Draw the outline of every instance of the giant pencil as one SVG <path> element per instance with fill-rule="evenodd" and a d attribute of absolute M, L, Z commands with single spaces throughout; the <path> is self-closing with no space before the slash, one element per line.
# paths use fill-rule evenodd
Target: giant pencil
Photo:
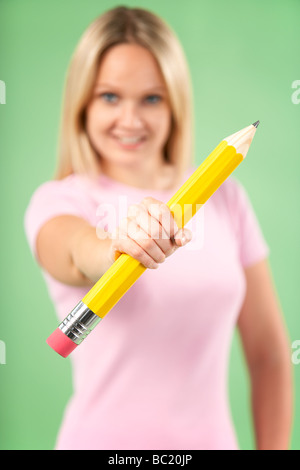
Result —
<path fill-rule="evenodd" d="M 138 261 L 123 252 L 119 257 L 68 315 L 47 340 L 48 345 L 63 357 L 67 357 L 87 336 L 145 271 L 147 269 Z M 223 139 L 213 151 L 195 171 L 167 203 L 178 227 L 182 228 L 222 184 L 245 158 L 257 128 L 259 121 Z"/>

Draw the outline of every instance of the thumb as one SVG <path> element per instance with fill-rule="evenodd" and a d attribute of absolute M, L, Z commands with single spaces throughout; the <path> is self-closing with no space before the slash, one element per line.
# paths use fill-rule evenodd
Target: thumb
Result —
<path fill-rule="evenodd" d="M 192 238 L 192 234 L 191 230 L 185 228 L 183 229 L 179 229 L 175 236 L 174 235 L 174 240 L 177 246 L 183 246 L 187 244 Z"/>

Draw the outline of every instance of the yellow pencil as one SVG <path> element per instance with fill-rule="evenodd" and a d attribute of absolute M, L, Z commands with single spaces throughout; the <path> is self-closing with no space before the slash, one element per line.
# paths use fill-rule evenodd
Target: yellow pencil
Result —
<path fill-rule="evenodd" d="M 119 257 L 69 314 L 47 340 L 48 345 L 63 357 L 67 357 L 87 336 L 105 316 L 136 281 L 146 269 L 141 263 L 123 252 Z M 255 123 L 223 139 L 219 144 L 167 203 L 178 227 L 182 228 L 195 214 L 245 158 L 259 123 L 257 120 Z"/>

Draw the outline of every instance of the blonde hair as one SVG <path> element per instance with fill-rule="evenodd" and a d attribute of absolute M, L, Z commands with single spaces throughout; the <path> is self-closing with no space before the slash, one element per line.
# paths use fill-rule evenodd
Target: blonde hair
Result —
<path fill-rule="evenodd" d="M 85 129 L 85 110 L 91 98 L 99 66 L 103 55 L 109 48 L 121 43 L 135 43 L 148 49 L 156 59 L 168 90 L 172 116 L 172 129 L 164 151 L 165 161 L 176 166 L 174 174 L 179 181 L 190 163 L 193 156 L 193 136 L 192 90 L 188 68 L 182 47 L 175 35 L 167 24 L 161 19 L 151 12 L 140 8 L 131 8 L 120 6 L 106 12 L 93 21 L 82 36 L 71 59 L 65 83 L 58 151 L 58 158 L 55 179 L 61 179 L 73 173 L 96 175 L 101 171 L 99 157 L 92 147 Z"/>

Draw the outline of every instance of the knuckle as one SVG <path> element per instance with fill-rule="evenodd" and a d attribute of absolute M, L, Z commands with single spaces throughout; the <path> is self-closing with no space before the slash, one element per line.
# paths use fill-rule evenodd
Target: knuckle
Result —
<path fill-rule="evenodd" d="M 149 230 L 148 232 L 151 238 L 155 240 L 158 240 L 160 237 L 160 228 L 158 224 L 153 220 L 152 219 L 149 225 Z"/>
<path fill-rule="evenodd" d="M 173 245 L 165 252 L 165 256 L 168 257 L 174 253 L 176 249 L 177 248 Z"/>
<path fill-rule="evenodd" d="M 133 204 L 128 207 L 128 214 L 129 216 L 133 216 L 133 217 L 137 216 L 140 210 L 139 206 L 137 204 Z"/>
<path fill-rule="evenodd" d="M 168 232 L 172 232 L 173 233 L 177 228 L 178 230 L 176 222 L 168 206 L 164 206 L 161 210 L 161 214 L 163 226 L 167 229 Z"/>
<path fill-rule="evenodd" d="M 134 219 L 128 219 L 127 226 L 127 232 L 129 237 L 134 239 L 137 238 L 138 231 L 139 233 L 138 227 Z"/>
<path fill-rule="evenodd" d="M 118 237 L 119 232 L 119 228 L 115 228 L 111 233 L 111 237 L 109 237 L 113 240 L 116 240 Z"/>
<path fill-rule="evenodd" d="M 147 251 L 151 249 L 153 245 L 153 241 L 149 238 L 145 238 L 141 240 L 142 243 L 145 250 Z"/>
<path fill-rule="evenodd" d="M 163 263 L 165 261 L 166 257 L 167 256 L 163 253 L 162 252 L 158 259 L 159 264 L 160 263 Z"/>
<path fill-rule="evenodd" d="M 171 216 L 171 212 L 169 208 L 166 204 L 162 203 L 159 206 L 160 212 L 161 210 L 162 215 L 169 216 Z"/>
<path fill-rule="evenodd" d="M 188 242 L 192 240 L 193 236 L 193 235 L 192 231 L 187 229 L 185 232 L 185 235 Z"/>
<path fill-rule="evenodd" d="M 142 203 L 147 205 L 147 204 L 151 203 L 152 199 L 151 197 L 144 197 L 141 202 L 142 202 Z"/>
<path fill-rule="evenodd" d="M 158 220 L 160 221 L 165 217 L 164 213 L 165 209 L 162 209 L 162 203 L 157 201 L 153 202 L 149 205 L 149 210 L 152 215 Z"/>
<path fill-rule="evenodd" d="M 131 255 L 136 259 L 141 260 L 143 256 L 143 250 L 141 248 L 137 247 L 133 247 L 131 251 Z"/>
<path fill-rule="evenodd" d="M 125 218 L 122 218 L 120 222 L 119 227 L 122 230 L 127 230 L 128 226 L 129 219 L 127 217 L 123 217 Z"/>
<path fill-rule="evenodd" d="M 156 207 L 163 203 L 162 202 L 152 197 L 148 196 L 146 197 L 144 197 L 141 202 L 142 205 L 147 206 L 147 208 L 150 208 L 154 206 Z"/>

